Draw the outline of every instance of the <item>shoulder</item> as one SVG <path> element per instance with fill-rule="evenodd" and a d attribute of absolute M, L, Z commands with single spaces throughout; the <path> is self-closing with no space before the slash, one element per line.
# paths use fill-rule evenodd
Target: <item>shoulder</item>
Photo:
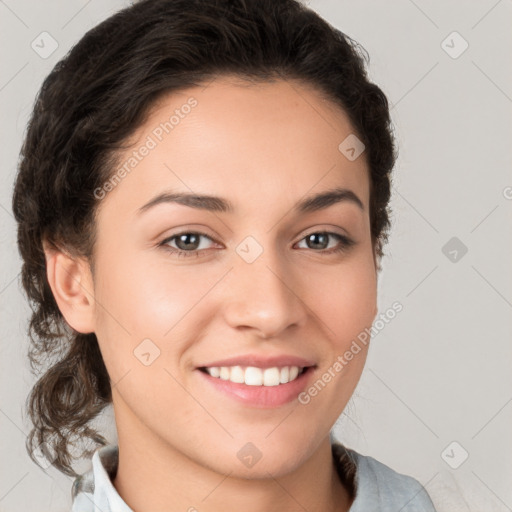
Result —
<path fill-rule="evenodd" d="M 398 472 L 370 456 L 363 455 L 336 442 L 333 446 L 334 455 L 342 462 L 344 469 L 352 463 L 352 478 L 355 497 L 350 512 L 368 512 L 373 511 L 388 512 L 400 510 L 402 512 L 437 512 L 428 494 L 419 481 L 412 477 Z"/>

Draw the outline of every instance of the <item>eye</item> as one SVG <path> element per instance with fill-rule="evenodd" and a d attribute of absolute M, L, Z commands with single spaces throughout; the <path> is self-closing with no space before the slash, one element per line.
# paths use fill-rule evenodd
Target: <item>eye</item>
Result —
<path fill-rule="evenodd" d="M 201 240 L 202 238 L 214 241 L 207 235 L 200 232 L 182 232 L 169 237 L 162 241 L 159 245 L 170 252 L 175 254 L 178 256 L 188 257 L 193 256 L 198 257 L 202 253 L 198 252 L 208 248 Z M 176 247 L 171 246 L 170 243 L 175 243 Z"/>
<path fill-rule="evenodd" d="M 198 232 L 187 231 L 170 236 L 158 244 L 167 251 L 180 257 L 198 257 L 202 255 L 202 251 L 208 250 L 208 243 L 202 243 L 202 239 L 206 239 L 213 242 L 212 238 L 204 233 Z M 299 243 L 306 242 L 307 248 L 326 255 L 345 251 L 356 243 L 346 236 L 337 233 L 329 232 L 313 232 L 305 236 Z M 337 239 L 337 244 L 329 248 L 330 242 Z"/>
<path fill-rule="evenodd" d="M 356 243 L 353 240 L 341 234 L 330 232 L 314 232 L 307 235 L 299 242 L 299 244 L 305 241 L 307 246 L 306 248 L 315 249 L 321 249 L 314 252 L 321 252 L 327 254 L 337 253 L 346 250 Z M 332 241 L 333 239 L 339 242 L 329 249 L 329 241 Z"/>

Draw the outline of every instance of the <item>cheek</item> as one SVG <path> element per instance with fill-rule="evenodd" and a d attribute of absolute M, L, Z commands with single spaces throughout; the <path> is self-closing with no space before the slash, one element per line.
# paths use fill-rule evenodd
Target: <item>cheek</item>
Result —
<path fill-rule="evenodd" d="M 354 392 L 363 370 L 368 350 L 370 338 L 365 330 L 370 328 L 374 319 L 377 293 L 376 276 L 373 261 L 360 253 L 357 258 L 348 259 L 343 263 L 317 274 L 310 282 L 315 283 L 314 289 L 310 285 L 307 304 L 318 319 L 317 325 L 324 335 L 325 342 L 322 365 L 312 383 L 298 398 L 305 415 L 309 417 L 321 418 L 316 427 L 323 435 L 335 422 L 346 406 Z"/>
<path fill-rule="evenodd" d="M 122 376 L 135 363 L 139 363 L 134 358 L 141 343 L 149 339 L 152 343 L 144 342 L 149 349 L 159 356 L 159 363 L 174 363 L 184 349 L 178 340 L 185 340 L 193 334 L 194 327 L 188 319 L 193 317 L 196 306 L 218 279 L 217 275 L 199 273 L 191 267 L 166 265 L 161 263 L 156 265 L 139 253 L 133 257 L 121 254 L 121 251 L 104 251 L 100 260 L 98 257 L 95 293 L 97 303 L 96 332 L 106 363 L 117 376 Z M 168 342 L 172 339 L 172 347 Z"/>
<path fill-rule="evenodd" d="M 354 259 L 351 264 L 335 266 L 328 272 L 312 280 L 315 284 L 314 288 L 309 287 L 307 303 L 315 314 L 322 319 L 326 334 L 330 338 L 337 349 L 341 350 L 367 328 L 371 326 L 375 316 L 377 297 L 377 282 L 373 262 L 366 259 Z"/>
<path fill-rule="evenodd" d="M 96 289 L 96 295 L 100 303 L 105 306 L 106 313 L 110 318 L 102 315 L 103 319 L 108 323 L 117 321 L 119 327 L 134 335 L 140 335 L 145 329 L 152 330 L 153 325 L 160 336 L 163 329 L 169 329 L 172 319 L 168 305 L 171 303 L 179 305 L 177 300 L 184 291 L 178 282 L 171 287 L 165 282 L 164 269 L 152 265 L 144 255 L 131 248 L 124 251 L 118 251 L 106 249 L 98 261 L 98 285 Z"/>

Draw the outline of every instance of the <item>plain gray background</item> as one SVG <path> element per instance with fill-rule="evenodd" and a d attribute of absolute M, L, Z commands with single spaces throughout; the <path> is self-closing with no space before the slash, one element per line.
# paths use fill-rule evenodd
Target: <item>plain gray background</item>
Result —
<path fill-rule="evenodd" d="M 439 511 L 512 511 L 512 369 L 512 267 L 512 175 L 511 170 L 512 112 L 512 4 L 510 0 L 448 1 L 312 0 L 307 4 L 338 28 L 361 43 L 370 55 L 370 76 L 388 95 L 400 150 L 392 193 L 393 227 L 379 282 L 379 308 L 382 313 L 398 300 L 404 309 L 374 337 L 363 377 L 351 402 L 336 424 L 335 436 L 347 445 L 417 479 L 426 487 Z M 30 427 L 22 409 L 33 380 L 26 360 L 29 308 L 21 291 L 14 219 L 11 210 L 11 193 L 20 146 L 35 95 L 46 75 L 87 30 L 129 3 L 119 0 L 64 1 L 0 0 L 0 100 L 2 111 L 1 135 L 3 184 L 0 190 L 0 241 L 2 248 L 0 286 L 1 365 L 0 442 L 0 512 L 43 510 L 62 512 L 70 510 L 72 480 L 51 467 L 44 471 L 33 464 L 25 451 L 25 437 Z M 47 31 L 59 46 L 45 59 L 30 46 Z M 112 443 L 117 439 L 110 409 L 101 420 Z M 88 460 L 77 469 L 89 469 Z"/>

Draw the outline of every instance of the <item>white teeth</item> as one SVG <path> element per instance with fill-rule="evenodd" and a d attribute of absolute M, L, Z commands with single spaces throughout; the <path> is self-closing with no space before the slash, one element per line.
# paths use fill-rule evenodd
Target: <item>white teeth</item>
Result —
<path fill-rule="evenodd" d="M 280 370 L 276 367 L 272 368 L 269 368 L 264 370 L 263 375 L 263 385 L 266 386 L 276 386 L 280 384 Z"/>
<path fill-rule="evenodd" d="M 297 378 L 299 372 L 299 368 L 295 366 L 291 366 L 290 369 L 289 380 L 291 381 Z"/>
<path fill-rule="evenodd" d="M 294 380 L 297 378 L 302 369 L 297 366 L 287 366 L 279 368 L 275 367 L 263 369 L 256 367 L 248 367 L 244 368 L 240 366 L 234 366 L 232 367 L 209 367 L 205 368 L 208 374 L 214 377 L 224 380 L 228 380 L 235 383 L 244 383 L 251 386 L 276 386 L 280 384 L 285 384 Z"/>
<path fill-rule="evenodd" d="M 244 383 L 245 379 L 245 373 L 242 367 L 238 366 L 236 366 L 231 368 L 231 370 L 229 380 L 236 383 Z M 229 368 L 227 368 L 228 370 L 229 372 Z"/>
<path fill-rule="evenodd" d="M 220 377 L 220 368 L 218 367 L 212 367 L 207 370 L 209 370 L 209 374 L 213 377 Z"/>
<path fill-rule="evenodd" d="M 252 367 L 247 367 L 245 373 L 245 384 L 253 386 L 261 386 L 263 383 L 263 373 L 260 368 Z"/>

